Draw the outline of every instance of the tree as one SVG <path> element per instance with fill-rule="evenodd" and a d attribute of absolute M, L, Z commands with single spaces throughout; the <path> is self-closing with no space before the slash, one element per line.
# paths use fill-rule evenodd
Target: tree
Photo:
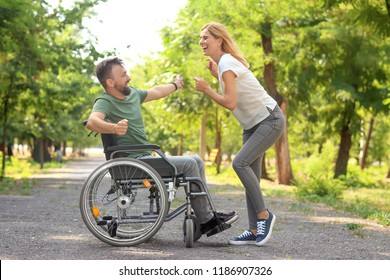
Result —
<path fill-rule="evenodd" d="M 2 112 L 2 138 L 1 142 L 3 156 L 1 176 L 1 180 L 5 175 L 5 148 L 11 139 L 7 135 L 13 132 L 8 130 L 10 117 L 18 101 L 18 93 L 29 88 L 29 83 L 34 75 L 37 65 L 30 63 L 31 58 L 37 56 L 37 50 L 35 47 L 35 38 L 29 35 L 29 28 L 34 25 L 34 14 L 31 8 L 39 10 L 40 8 L 37 3 L 25 0 L 18 0 L 10 2 L 3 3 L 0 12 L 0 34 L 2 38 L 0 45 L 0 97 L 3 105 Z M 16 116 L 16 121 L 17 121 L 21 119 Z"/>
<path fill-rule="evenodd" d="M 383 101 L 389 98 L 389 92 L 386 85 L 388 78 L 388 72 L 385 70 L 389 62 L 388 57 L 383 58 L 378 54 L 388 52 L 389 48 L 383 44 L 383 37 L 375 33 L 370 32 L 371 29 L 364 24 L 357 24 L 353 15 L 357 14 L 357 20 L 365 23 L 369 21 L 375 27 L 376 19 L 365 16 L 362 18 L 363 11 L 378 18 L 383 18 L 384 11 L 383 6 L 373 5 L 372 7 L 367 1 L 361 0 L 362 6 L 355 6 L 342 8 L 336 12 L 341 13 L 346 16 L 335 18 L 334 25 L 334 37 L 333 42 L 335 47 L 333 51 L 328 49 L 328 55 L 333 53 L 333 57 L 338 57 L 338 61 L 329 64 L 333 70 L 332 79 L 333 88 L 336 90 L 338 97 L 344 101 L 343 115 L 341 119 L 340 145 L 335 168 L 335 177 L 342 175 L 346 175 L 350 149 L 352 144 L 352 136 L 359 131 L 359 118 L 357 114 L 357 108 L 361 107 L 374 113 L 375 115 L 381 112 L 389 112 L 389 108 Z M 347 68 L 343 61 L 348 61 Z M 382 31 L 376 28 L 377 32 Z"/>
<path fill-rule="evenodd" d="M 91 1 L 75 2 L 74 7 L 67 10 L 60 6 L 52 8 L 46 2 L 18 0 L 13 2 L 8 2 L 0 9 L 1 33 L 3 39 L 0 44 L 1 64 L 2 69 L 0 77 L 1 81 L 0 96 L 4 102 L 4 118 L 2 123 L 3 139 L 9 134 L 7 127 L 20 129 L 12 134 L 19 139 L 34 138 L 34 149 L 33 156 L 42 166 L 45 161 L 50 159 L 46 148 L 46 144 L 53 141 L 66 140 L 75 125 L 76 120 L 81 123 L 80 119 L 83 112 L 74 108 L 86 102 L 85 93 L 90 91 L 93 86 L 90 76 L 93 70 L 93 63 L 101 54 L 95 51 L 93 38 L 85 40 L 80 36 L 83 30 L 82 19 L 90 14 L 91 8 L 100 1 Z"/>
<path fill-rule="evenodd" d="M 302 12 L 302 17 L 294 19 L 286 18 L 279 24 L 291 27 L 290 34 L 285 34 L 282 42 L 284 55 L 279 58 L 283 64 L 285 81 L 282 86 L 290 89 L 290 106 L 301 109 L 296 113 L 303 114 L 312 124 L 318 126 L 303 132 L 301 139 L 306 145 L 314 140 L 318 145 L 320 150 L 325 139 L 333 137 L 334 133 L 339 133 L 339 149 L 336 158 L 334 177 L 347 174 L 347 167 L 354 139 L 360 132 L 360 118 L 359 111 L 376 115 L 388 112 L 388 106 L 385 101 L 388 97 L 388 61 L 385 53 L 389 51 L 387 42 L 388 38 L 372 31 L 372 26 L 357 24 L 356 9 L 351 5 L 340 5 L 324 11 L 313 6 L 306 12 Z M 292 119 L 300 119 L 295 114 Z"/>

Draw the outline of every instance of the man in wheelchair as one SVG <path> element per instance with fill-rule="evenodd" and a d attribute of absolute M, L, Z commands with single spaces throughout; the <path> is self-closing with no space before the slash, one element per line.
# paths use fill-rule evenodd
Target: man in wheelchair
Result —
<path fill-rule="evenodd" d="M 147 90 L 141 90 L 129 86 L 131 79 L 128 74 L 121 59 L 115 57 L 103 60 L 96 66 L 96 75 L 105 90 L 95 101 L 92 111 L 87 122 L 87 128 L 98 133 L 107 134 L 115 134 L 118 146 L 137 145 L 145 145 L 150 144 L 146 135 L 141 110 L 142 103 L 166 97 L 173 92 L 183 87 L 183 81 L 178 75 L 171 84 L 156 86 Z M 238 214 L 234 211 L 227 213 L 217 213 L 212 211 L 209 204 L 209 200 L 204 196 L 195 196 L 191 198 L 191 206 L 200 224 L 201 233 L 209 236 L 217 232 L 212 230 L 221 222 L 229 225 L 238 219 Z M 201 158 L 197 156 L 171 156 L 167 158 L 176 167 L 177 172 L 189 177 L 200 177 L 206 187 L 206 181 L 204 164 Z M 140 159 L 151 157 L 150 152 L 145 151 L 129 152 L 128 157 Z M 195 183 L 190 188 L 199 188 Z"/>

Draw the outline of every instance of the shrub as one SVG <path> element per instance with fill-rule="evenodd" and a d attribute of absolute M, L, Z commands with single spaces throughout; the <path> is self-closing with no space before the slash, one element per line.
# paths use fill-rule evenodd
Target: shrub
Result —
<path fill-rule="evenodd" d="M 334 199 L 340 199 L 345 188 L 345 186 L 340 180 L 323 177 L 316 178 L 314 177 L 308 177 L 307 179 L 301 180 L 296 181 L 297 190 L 296 193 L 299 198 L 303 198 L 314 199 L 314 201 L 317 196 L 321 198 L 326 197 Z"/>

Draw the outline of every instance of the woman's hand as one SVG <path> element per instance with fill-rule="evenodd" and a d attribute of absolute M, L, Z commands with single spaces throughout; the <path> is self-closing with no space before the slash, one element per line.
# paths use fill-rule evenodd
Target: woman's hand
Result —
<path fill-rule="evenodd" d="M 207 67 L 211 74 L 216 78 L 218 78 L 218 66 L 217 64 L 213 59 L 209 58 L 208 61 L 208 65 Z"/>
<path fill-rule="evenodd" d="M 196 90 L 200 91 L 204 93 L 208 93 L 206 91 L 210 88 L 209 84 L 201 78 L 197 77 L 194 77 L 196 88 Z"/>

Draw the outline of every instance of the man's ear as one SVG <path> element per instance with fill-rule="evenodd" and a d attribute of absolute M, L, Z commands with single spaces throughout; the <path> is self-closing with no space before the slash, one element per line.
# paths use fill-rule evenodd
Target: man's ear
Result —
<path fill-rule="evenodd" d="M 114 87 L 114 83 L 115 84 L 113 80 L 111 79 L 107 79 L 106 81 L 106 85 L 109 87 Z"/>

